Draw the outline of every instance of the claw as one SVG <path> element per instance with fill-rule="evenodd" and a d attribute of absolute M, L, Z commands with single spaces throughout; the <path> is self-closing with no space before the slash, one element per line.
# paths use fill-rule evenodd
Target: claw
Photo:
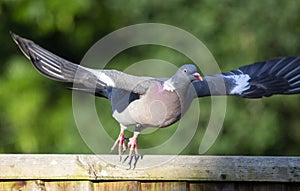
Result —
<path fill-rule="evenodd" d="M 133 154 L 134 151 L 135 153 L 135 155 L 139 155 L 138 152 L 137 142 L 138 134 L 140 133 L 135 132 L 133 137 L 131 138 L 129 138 L 128 146 L 130 149 L 129 153 L 129 157 L 131 158 Z"/>
<path fill-rule="evenodd" d="M 112 152 L 118 144 L 119 145 L 118 149 L 118 153 L 120 157 L 127 149 L 127 147 L 125 143 L 124 132 L 124 131 L 122 128 L 118 138 L 116 140 L 111 149 Z"/>
<path fill-rule="evenodd" d="M 122 161 L 122 159 L 121 155 L 129 148 L 130 148 L 129 154 L 124 161 L 128 158 L 132 161 L 133 155 L 134 154 L 135 156 L 139 156 L 138 151 L 137 144 L 137 140 L 139 133 L 139 131 L 135 131 L 133 137 L 129 138 L 125 138 L 124 135 L 125 129 L 126 131 L 126 126 L 121 125 L 121 128 L 120 133 L 118 137 L 114 143 L 111 149 L 112 152 L 118 144 L 118 153 L 120 157 L 120 161 Z M 126 145 L 125 141 L 127 142 L 128 140 L 128 145 Z"/>
<path fill-rule="evenodd" d="M 138 162 L 138 160 L 142 160 L 143 159 L 143 155 L 139 155 L 133 154 L 130 158 L 129 155 L 126 157 L 125 158 L 123 161 L 123 163 L 127 161 L 128 159 L 128 164 L 129 166 L 127 170 L 134 169 L 135 169 Z M 133 161 L 133 165 L 132 163 Z"/>

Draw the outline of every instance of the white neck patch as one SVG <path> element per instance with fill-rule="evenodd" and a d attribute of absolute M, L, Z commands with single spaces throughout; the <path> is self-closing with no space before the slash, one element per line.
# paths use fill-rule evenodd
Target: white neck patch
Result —
<path fill-rule="evenodd" d="M 163 83 L 163 90 L 169 91 L 173 92 L 175 89 L 175 88 L 171 80 L 172 79 L 169 79 Z"/>

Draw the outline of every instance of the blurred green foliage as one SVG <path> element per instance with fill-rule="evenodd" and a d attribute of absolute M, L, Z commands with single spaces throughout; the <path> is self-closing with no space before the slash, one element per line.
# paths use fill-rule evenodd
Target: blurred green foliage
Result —
<path fill-rule="evenodd" d="M 72 94 L 64 89 L 66 85 L 46 79 L 36 72 L 30 63 L 21 53 L 8 35 L 10 30 L 20 35 L 31 39 L 51 51 L 69 60 L 79 63 L 86 51 L 100 38 L 113 31 L 132 24 L 153 22 L 173 25 L 192 33 L 206 45 L 215 57 L 222 71 L 227 71 L 243 65 L 275 57 L 300 54 L 300 1 L 295 0 L 287 1 L 272 0 L 262 1 L 239 1 L 233 0 L 219 1 L 215 0 L 187 1 L 180 0 L 168 1 L 157 1 L 133 0 L 127 1 L 66 0 L 62 1 L 58 0 L 43 1 L 35 0 L 1 0 L 0 5 L 0 87 L 0 153 L 92 153 L 81 138 L 75 124 L 72 111 Z M 300 155 L 300 95 L 278 96 L 254 100 L 228 97 L 226 116 L 222 133 L 207 154 L 250 155 Z M 138 47 L 121 54 L 109 67 L 121 69 L 120 63 L 132 63 L 145 59 L 153 58 L 165 60 L 178 65 L 188 62 L 184 56 L 179 56 L 166 48 L 146 47 Z M 210 114 L 210 98 L 201 98 L 201 117 L 198 129 L 190 144 L 185 148 L 182 154 L 197 154 L 207 120 Z M 155 132 L 139 139 L 140 148 L 147 148 L 161 143 L 177 127 L 173 126 Z M 107 101 L 99 99 L 99 106 L 104 105 L 98 112 L 99 116 L 105 120 L 105 125 L 113 128 L 112 137 L 117 137 L 119 125 L 112 119 Z"/>

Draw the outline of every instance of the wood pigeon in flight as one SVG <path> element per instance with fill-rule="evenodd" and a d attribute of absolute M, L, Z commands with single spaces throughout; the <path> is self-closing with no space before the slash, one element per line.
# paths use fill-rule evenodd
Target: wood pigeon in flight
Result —
<path fill-rule="evenodd" d="M 137 139 L 140 132 L 147 127 L 154 127 L 161 128 L 166 127 L 178 121 L 182 117 L 189 107 L 193 99 L 206 96 L 231 95 L 246 98 L 258 98 L 271 96 L 275 94 L 298 94 L 300 91 L 300 56 L 294 56 L 277 58 L 240 67 L 239 69 L 219 74 L 201 77 L 197 71 L 196 65 L 188 64 L 181 66 L 171 78 L 156 78 L 130 75 L 116 70 L 103 70 L 87 68 L 64 59 L 48 51 L 36 44 L 32 41 L 11 33 L 13 39 L 27 58 L 30 59 L 34 67 L 43 75 L 54 80 L 84 85 L 84 88 L 70 88 L 78 91 L 90 93 L 98 96 L 107 98 L 111 102 L 112 115 L 120 123 L 120 134 L 111 149 L 118 147 L 119 156 L 129 148 L 129 155 L 138 154 Z M 124 132 L 128 126 L 135 126 L 134 136 L 129 139 L 128 145 L 125 143 Z"/>

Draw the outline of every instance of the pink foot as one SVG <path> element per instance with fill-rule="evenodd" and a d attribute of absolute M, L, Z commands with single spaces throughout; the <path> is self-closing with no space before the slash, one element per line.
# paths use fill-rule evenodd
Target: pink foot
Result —
<path fill-rule="evenodd" d="M 128 146 L 129 147 L 130 147 L 129 157 L 132 157 L 134 151 L 137 156 L 138 154 L 137 142 L 138 134 L 140 133 L 136 132 L 135 132 L 133 137 L 129 139 Z"/>
<path fill-rule="evenodd" d="M 124 135 L 124 131 L 122 128 L 121 131 L 119 135 L 111 149 L 112 152 L 118 144 L 119 145 L 118 149 L 118 153 L 120 157 L 123 153 L 124 152 L 127 150 L 127 147 L 125 143 Z"/>

